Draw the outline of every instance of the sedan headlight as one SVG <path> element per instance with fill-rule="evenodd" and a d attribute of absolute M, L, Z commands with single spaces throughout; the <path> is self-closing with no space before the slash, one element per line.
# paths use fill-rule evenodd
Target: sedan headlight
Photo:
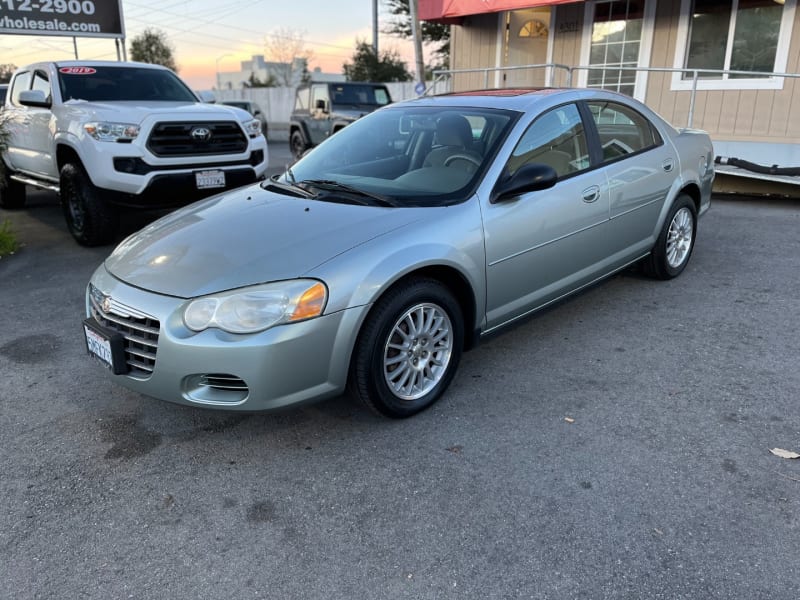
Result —
<path fill-rule="evenodd" d="M 241 334 L 259 332 L 277 325 L 300 321 L 320 316 L 324 310 L 327 299 L 327 288 L 323 283 L 314 280 L 302 279 L 262 285 L 204 297 L 193 300 L 185 308 L 183 318 L 185 325 L 190 329 L 198 332 L 210 328 L 218 328 L 231 333 Z"/>
<path fill-rule="evenodd" d="M 245 130 L 250 137 L 252 138 L 256 137 L 261 134 L 261 123 L 258 119 L 254 119 L 244 123 Z"/>
<path fill-rule="evenodd" d="M 133 140 L 138 136 L 140 129 L 139 125 L 126 123 L 100 122 L 90 122 L 83 125 L 84 130 L 95 139 L 99 141 L 116 142 L 129 142 Z"/>

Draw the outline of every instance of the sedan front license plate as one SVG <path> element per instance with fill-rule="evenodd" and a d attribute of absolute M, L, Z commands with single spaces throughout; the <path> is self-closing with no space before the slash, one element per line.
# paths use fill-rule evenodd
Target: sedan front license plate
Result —
<path fill-rule="evenodd" d="M 93 318 L 88 318 L 83 321 L 86 345 L 88 354 L 97 359 L 116 375 L 128 373 L 128 366 L 125 359 L 124 338 L 122 334 L 104 328 Z"/>
<path fill-rule="evenodd" d="M 208 170 L 204 171 L 195 172 L 196 184 L 197 189 L 203 189 L 224 188 L 226 184 L 225 172 L 221 170 Z"/>

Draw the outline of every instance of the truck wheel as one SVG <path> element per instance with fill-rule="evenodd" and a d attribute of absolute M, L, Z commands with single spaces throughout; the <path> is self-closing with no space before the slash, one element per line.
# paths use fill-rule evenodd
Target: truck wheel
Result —
<path fill-rule="evenodd" d="M 62 207 L 69 231 L 78 243 L 85 246 L 97 246 L 111 243 L 115 239 L 118 225 L 118 216 L 116 210 L 101 199 L 98 188 L 93 185 L 89 177 L 80 164 L 68 163 L 62 167 L 60 174 L 61 201 Z"/>
<path fill-rule="evenodd" d="M 295 130 L 292 134 L 290 140 L 290 145 L 291 151 L 295 158 L 295 159 L 299 159 L 308 148 L 303 136 L 299 130 Z"/>
<path fill-rule="evenodd" d="M 25 205 L 26 199 L 26 189 L 23 183 L 10 179 L 8 168 L 4 166 L 3 170 L 2 179 L 0 179 L 0 206 L 5 209 L 20 209 Z"/>

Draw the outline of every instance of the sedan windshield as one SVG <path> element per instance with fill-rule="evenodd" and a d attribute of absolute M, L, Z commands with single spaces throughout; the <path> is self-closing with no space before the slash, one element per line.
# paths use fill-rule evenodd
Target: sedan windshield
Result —
<path fill-rule="evenodd" d="M 383 109 L 362 118 L 337 133 L 305 156 L 280 178 L 281 183 L 313 187 L 315 182 L 323 182 L 330 193 L 319 198 L 324 201 L 336 193 L 334 184 L 384 199 L 384 205 L 401 206 L 440 205 L 463 201 L 471 195 L 519 114 L 511 111 L 461 107 L 422 107 L 407 105 Z"/>
<path fill-rule="evenodd" d="M 99 66 L 79 69 L 64 68 L 59 70 L 58 76 L 63 101 L 82 100 L 93 102 L 112 101 L 155 101 L 178 102 L 197 102 L 197 97 L 172 71 L 142 67 L 117 67 Z"/>

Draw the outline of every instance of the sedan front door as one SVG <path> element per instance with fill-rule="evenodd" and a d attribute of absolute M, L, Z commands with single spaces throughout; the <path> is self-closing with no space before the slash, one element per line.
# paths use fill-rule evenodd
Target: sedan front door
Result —
<path fill-rule="evenodd" d="M 607 230 L 609 218 L 609 196 L 607 179 L 603 169 L 591 169 L 587 140 L 579 112 L 575 104 L 568 104 L 551 110 L 537 118 L 522 136 L 506 166 L 506 174 L 511 175 L 524 164 L 537 163 L 550 165 L 560 177 L 555 187 L 484 205 L 484 228 L 487 265 L 487 329 L 492 329 L 529 312 L 597 278 L 604 268 L 603 262 L 608 254 Z"/>

